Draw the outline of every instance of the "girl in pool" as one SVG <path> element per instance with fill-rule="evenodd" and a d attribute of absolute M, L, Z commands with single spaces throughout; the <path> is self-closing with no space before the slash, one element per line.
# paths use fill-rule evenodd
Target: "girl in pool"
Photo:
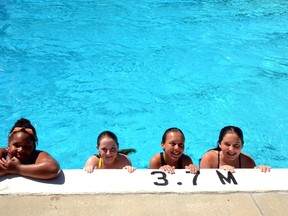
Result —
<path fill-rule="evenodd" d="M 241 151 L 243 147 L 244 143 L 242 130 L 240 128 L 233 126 L 227 126 L 222 128 L 220 132 L 218 141 L 217 143 L 217 147 L 205 153 L 201 160 L 200 164 L 200 168 L 213 168 L 217 169 L 218 168 L 226 170 L 231 172 L 235 172 L 234 168 L 255 168 L 259 169 L 263 172 L 270 172 L 271 167 L 263 165 L 257 166 L 254 161 L 249 155 L 245 154 Z"/>
<path fill-rule="evenodd" d="M 8 148 L 0 148 L 0 176 L 8 174 L 13 174 L 40 179 L 49 179 L 56 178 L 60 172 L 60 168 L 58 162 L 47 153 L 47 152 L 36 150 L 36 145 L 38 140 L 35 128 L 31 124 L 29 120 L 22 118 L 15 123 L 10 132 L 8 136 Z"/>
<path fill-rule="evenodd" d="M 174 169 L 189 169 L 191 173 L 196 173 L 200 170 L 197 166 L 193 165 L 193 163 L 190 157 L 184 154 L 183 155 L 184 150 L 184 146 L 185 138 L 183 133 L 180 129 L 176 128 L 168 128 L 164 133 L 162 137 L 162 139 L 161 146 L 164 151 L 164 152 L 159 153 L 151 158 L 149 168 L 152 169 L 160 169 L 172 174 L 175 174 Z"/>
<path fill-rule="evenodd" d="M 94 169 L 125 169 L 130 173 L 134 172 L 136 167 L 132 167 L 131 162 L 127 156 L 125 156 L 131 152 L 135 152 L 135 150 L 133 149 L 127 149 L 119 151 L 118 152 L 119 145 L 117 137 L 115 134 L 109 131 L 105 131 L 101 133 L 100 133 L 97 139 L 97 148 L 99 152 L 99 154 L 91 156 L 87 161 L 85 165 L 84 170 L 89 173 L 92 173 Z"/>

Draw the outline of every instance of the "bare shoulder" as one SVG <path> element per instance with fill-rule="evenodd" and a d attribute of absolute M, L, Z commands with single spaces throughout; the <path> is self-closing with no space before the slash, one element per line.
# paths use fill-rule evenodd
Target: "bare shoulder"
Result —
<path fill-rule="evenodd" d="M 44 151 L 37 151 L 37 153 L 39 153 L 35 161 L 35 165 L 36 164 L 42 165 L 42 169 L 45 169 L 47 173 L 47 176 L 44 178 L 53 178 L 57 177 L 60 173 L 61 170 L 60 167 L 59 163 L 48 153 Z M 40 171 L 39 169 L 38 171 Z M 36 173 L 36 170 L 35 171 Z"/>
<path fill-rule="evenodd" d="M 200 163 L 200 168 L 219 168 L 217 167 L 218 161 L 218 151 L 214 150 L 209 150 L 211 151 L 206 152 L 203 156 Z"/>
<path fill-rule="evenodd" d="M 182 157 L 182 163 L 184 167 L 186 166 L 190 166 L 188 165 L 193 164 L 193 162 L 191 158 L 192 157 L 190 157 L 187 155 L 183 154 Z"/>
<path fill-rule="evenodd" d="M 256 165 L 252 157 L 247 154 L 246 154 L 242 152 L 241 153 L 241 168 L 254 168 Z"/>
<path fill-rule="evenodd" d="M 118 155 L 119 160 L 127 161 L 131 161 L 130 160 L 127 155 L 120 153 Z"/>
<path fill-rule="evenodd" d="M 86 162 L 85 166 L 96 166 L 97 165 L 99 161 L 99 157 L 95 156 L 97 155 L 93 155 L 89 157 Z"/>
<path fill-rule="evenodd" d="M 159 169 L 161 166 L 161 160 L 160 155 L 159 153 L 155 155 L 150 159 L 149 168 L 152 169 Z"/>
<path fill-rule="evenodd" d="M 218 157 L 218 151 L 214 150 L 209 150 L 211 151 L 208 151 L 203 155 L 202 160 L 205 159 L 214 159 Z"/>
<path fill-rule="evenodd" d="M 35 161 L 35 164 L 45 162 L 51 162 L 58 163 L 49 153 L 44 151 L 40 151 Z"/>
<path fill-rule="evenodd" d="M 129 157 L 121 153 L 118 154 L 118 159 L 121 166 L 123 167 L 129 165 L 131 165 L 131 161 L 130 161 Z"/>

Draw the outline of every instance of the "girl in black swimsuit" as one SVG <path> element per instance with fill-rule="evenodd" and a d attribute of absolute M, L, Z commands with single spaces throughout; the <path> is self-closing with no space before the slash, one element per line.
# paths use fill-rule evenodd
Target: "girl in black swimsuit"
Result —
<path fill-rule="evenodd" d="M 238 127 L 234 126 L 226 126 L 220 130 L 219 138 L 217 143 L 217 147 L 206 152 L 200 161 L 200 168 L 221 168 L 233 172 L 235 168 L 259 168 L 262 172 L 270 171 L 271 167 L 263 165 L 257 166 L 252 158 L 248 155 L 242 152 L 241 151 L 243 147 L 244 143 L 243 134 L 242 130 Z"/>
<path fill-rule="evenodd" d="M 14 174 L 33 178 L 40 179 L 49 179 L 56 178 L 60 173 L 60 167 L 57 161 L 50 155 L 47 152 L 43 151 L 36 150 L 36 146 L 38 140 L 35 128 L 28 119 L 21 118 L 15 123 L 10 132 L 8 136 L 8 148 L 0 148 L 0 176 L 8 174 Z"/>
<path fill-rule="evenodd" d="M 190 157 L 184 154 L 183 155 L 184 150 L 184 146 L 185 138 L 183 133 L 180 129 L 176 128 L 170 128 L 165 131 L 165 132 L 162 137 L 162 139 L 161 146 L 164 151 L 153 156 L 150 162 L 149 168 L 152 169 L 161 169 L 168 172 L 169 173 L 174 173 L 175 168 L 176 169 L 181 169 L 185 168 L 190 170 L 191 173 L 196 173 L 199 169 L 197 166 L 193 165 L 193 163 Z"/>

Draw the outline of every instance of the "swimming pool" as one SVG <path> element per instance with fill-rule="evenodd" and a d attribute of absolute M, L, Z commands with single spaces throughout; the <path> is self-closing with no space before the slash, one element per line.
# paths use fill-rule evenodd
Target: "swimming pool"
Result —
<path fill-rule="evenodd" d="M 186 136 L 185 152 L 197 163 L 205 151 L 215 146 L 220 129 L 226 125 L 237 125 L 243 129 L 245 142 L 244 151 L 252 156 L 258 164 L 268 164 L 278 168 L 288 167 L 288 132 L 288 92 L 287 88 L 288 74 L 287 54 L 288 50 L 288 1 L 251 1 L 189 0 L 175 1 L 169 0 L 119 1 L 111 0 L 89 1 L 25 1 L 5 0 L 0 2 L 0 109 L 1 113 L 0 136 L 2 146 L 6 146 L 8 132 L 16 120 L 21 117 L 29 118 L 37 129 L 39 140 L 38 149 L 47 150 L 59 161 L 63 169 L 82 168 L 87 158 L 96 152 L 95 146 L 97 135 L 104 130 L 111 130 L 118 135 L 120 148 L 134 147 L 138 152 L 130 156 L 133 164 L 138 168 L 146 168 L 151 157 L 161 150 L 160 145 L 161 136 L 166 129 L 173 126 L 181 128 Z"/>

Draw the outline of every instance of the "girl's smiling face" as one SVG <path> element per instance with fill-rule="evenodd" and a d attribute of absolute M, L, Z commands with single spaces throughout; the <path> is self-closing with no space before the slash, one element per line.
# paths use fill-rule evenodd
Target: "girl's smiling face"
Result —
<path fill-rule="evenodd" d="M 114 139 L 111 138 L 107 136 L 104 136 L 100 141 L 99 143 L 98 150 L 104 162 L 104 163 L 109 164 L 113 163 L 117 157 L 118 152 L 118 148 L 117 144 Z"/>
<path fill-rule="evenodd" d="M 243 144 L 239 136 L 235 133 L 232 132 L 230 133 L 225 134 L 222 140 L 219 144 L 219 148 L 220 147 L 223 154 L 224 159 L 232 161 L 236 159 L 240 155 Z"/>
<path fill-rule="evenodd" d="M 22 131 L 18 131 L 10 136 L 8 145 L 9 153 L 10 158 L 15 157 L 22 163 L 23 163 L 28 160 L 32 153 L 35 147 L 34 145 L 34 141 L 31 138 L 30 134 Z"/>
<path fill-rule="evenodd" d="M 181 132 L 177 131 L 172 131 L 174 132 L 168 132 L 166 135 L 166 139 L 165 143 L 161 143 L 162 148 L 165 152 L 165 154 L 170 160 L 174 161 L 178 161 L 179 159 L 182 155 L 184 151 L 184 138 Z"/>

